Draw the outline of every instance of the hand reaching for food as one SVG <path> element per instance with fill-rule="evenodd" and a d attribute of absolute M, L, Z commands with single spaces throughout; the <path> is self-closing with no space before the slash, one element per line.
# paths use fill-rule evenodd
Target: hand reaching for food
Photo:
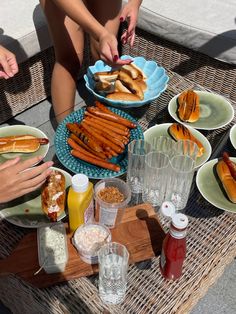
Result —
<path fill-rule="evenodd" d="M 37 163 L 42 160 L 42 157 L 35 157 L 21 162 L 19 157 L 15 158 L 16 159 L 9 160 L 5 162 L 0 165 L 0 170 L 1 178 L 2 182 L 0 190 L 0 203 L 3 203 L 9 201 L 38 189 L 43 183 L 51 172 L 50 168 L 54 163 L 51 161 L 46 162 L 38 166 L 32 167 Z"/>
<path fill-rule="evenodd" d="M 135 30 L 137 22 L 139 10 L 139 8 L 142 2 L 142 0 L 130 0 L 124 7 L 121 13 L 120 17 L 120 21 L 122 22 L 127 21 L 128 25 L 128 27 L 126 31 L 122 34 L 121 38 L 122 44 L 126 44 L 127 43 L 132 47 L 134 43 L 135 37 Z"/>

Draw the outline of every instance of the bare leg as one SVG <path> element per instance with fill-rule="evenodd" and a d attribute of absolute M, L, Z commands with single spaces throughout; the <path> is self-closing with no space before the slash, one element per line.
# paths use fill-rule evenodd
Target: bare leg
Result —
<path fill-rule="evenodd" d="M 62 121 L 67 115 L 73 111 L 75 99 L 76 83 L 81 64 L 83 60 L 84 38 L 83 30 L 63 12 L 50 0 L 40 0 L 42 6 L 48 21 L 49 27 L 53 40 L 55 52 L 56 60 L 54 67 L 52 76 L 51 89 L 52 101 L 55 115 L 58 122 Z"/>
<path fill-rule="evenodd" d="M 112 33 L 117 36 L 119 30 L 120 22 L 120 16 L 122 5 L 122 1 L 120 0 L 98 0 L 100 1 L 94 0 L 87 0 L 87 6 L 92 15 L 108 30 Z M 92 56 L 94 60 L 95 61 L 99 59 L 98 46 L 98 42 L 96 41 L 92 38 L 90 38 L 91 44 L 91 50 Z"/>

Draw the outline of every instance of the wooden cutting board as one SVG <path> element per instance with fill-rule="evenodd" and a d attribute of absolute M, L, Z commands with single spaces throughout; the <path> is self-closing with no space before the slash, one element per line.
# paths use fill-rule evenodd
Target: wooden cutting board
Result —
<path fill-rule="evenodd" d="M 64 273 L 46 274 L 43 269 L 38 275 L 33 274 L 39 269 L 37 245 L 37 232 L 35 231 L 22 238 L 18 245 L 9 257 L 0 261 L 0 275 L 13 273 L 28 282 L 37 287 L 42 288 L 61 282 L 78 278 L 82 276 L 88 276 L 98 272 L 98 265 L 90 265 L 82 261 L 71 242 L 71 235 L 67 234 L 69 259 Z M 147 204 L 142 204 L 134 207 L 126 208 L 121 224 L 111 230 L 112 236 L 112 241 L 118 242 L 124 244 L 127 248 L 130 254 L 130 263 L 140 262 L 151 258 L 160 254 L 162 244 L 165 234 L 151 205 Z"/>

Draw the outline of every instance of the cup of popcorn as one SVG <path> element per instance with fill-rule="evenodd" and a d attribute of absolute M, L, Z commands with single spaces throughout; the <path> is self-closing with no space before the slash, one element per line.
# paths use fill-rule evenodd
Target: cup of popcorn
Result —
<path fill-rule="evenodd" d="M 97 223 L 87 223 L 89 224 L 84 224 L 79 227 L 74 233 L 72 240 L 72 242 L 79 254 L 81 259 L 85 262 L 89 264 L 98 264 L 98 252 L 101 247 L 105 244 L 111 242 L 111 232 L 107 227 Z"/>
<path fill-rule="evenodd" d="M 130 201 L 131 197 L 131 192 L 130 188 L 128 184 L 122 180 L 118 178 L 107 178 L 97 182 L 94 188 L 95 206 L 95 220 L 100 223 L 108 227 L 109 228 L 113 228 L 118 225 L 121 221 L 124 212 L 126 207 Z"/>

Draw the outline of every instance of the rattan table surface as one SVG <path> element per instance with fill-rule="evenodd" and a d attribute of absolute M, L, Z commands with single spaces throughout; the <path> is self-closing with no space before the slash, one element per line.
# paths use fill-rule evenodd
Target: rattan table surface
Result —
<path fill-rule="evenodd" d="M 236 247 L 236 215 L 218 209 L 209 203 L 203 198 L 194 183 L 186 211 L 189 217 L 189 224 L 187 242 L 187 254 L 182 277 L 174 282 L 165 281 L 159 272 L 159 257 L 154 258 L 148 263 L 143 263 L 129 266 L 128 277 L 128 287 L 126 299 L 122 304 L 115 306 L 104 305 L 99 298 L 97 287 L 97 276 L 87 278 L 85 277 L 67 282 L 44 289 L 38 289 L 27 284 L 14 275 L 0 278 L 0 299 L 7 304 L 11 304 L 15 313 L 131 313 L 135 314 L 142 313 L 188 313 L 197 302 L 206 292 L 209 287 L 222 273 L 225 267 L 235 257 Z M 144 130 L 157 123 L 174 122 L 168 113 L 167 106 L 172 97 L 187 88 L 203 90 L 205 89 L 174 73 L 169 72 L 170 80 L 167 90 L 155 101 L 151 105 L 128 111 L 132 116 L 136 117 Z M 233 157 L 236 153 L 229 140 L 229 130 L 235 122 L 235 116 L 233 121 L 225 127 L 211 131 L 201 131 L 211 143 L 213 151 L 210 159 L 220 156 L 223 150 L 229 151 Z M 9 254 L 18 242 L 28 230 L 14 226 L 2 220 L 0 224 L 0 257 L 3 258 Z M 160 217 L 161 222 L 167 231 L 167 222 Z M 230 102 L 236 111 L 236 103 Z"/>

